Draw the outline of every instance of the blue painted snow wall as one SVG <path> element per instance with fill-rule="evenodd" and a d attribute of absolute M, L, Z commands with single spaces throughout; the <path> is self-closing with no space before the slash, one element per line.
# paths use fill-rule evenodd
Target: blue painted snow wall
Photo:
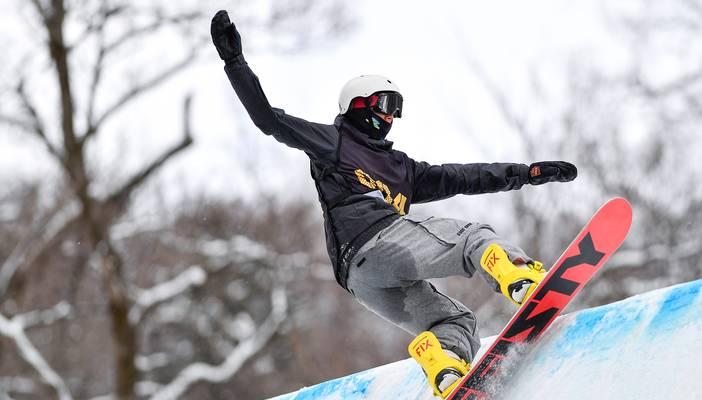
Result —
<path fill-rule="evenodd" d="M 524 400 L 526 391 L 528 398 L 561 399 L 667 399 L 702 399 L 702 295 L 702 279 L 692 282 L 650 292 L 608 305 L 568 314 L 558 319 L 524 360 L 523 367 L 509 376 L 509 389 L 502 398 Z M 434 399 L 426 383 L 424 375 L 413 360 L 408 359 L 323 383 L 275 398 L 275 400 L 319 400 L 400 399 L 415 400 Z M 483 340 L 484 351 L 494 338 Z"/>

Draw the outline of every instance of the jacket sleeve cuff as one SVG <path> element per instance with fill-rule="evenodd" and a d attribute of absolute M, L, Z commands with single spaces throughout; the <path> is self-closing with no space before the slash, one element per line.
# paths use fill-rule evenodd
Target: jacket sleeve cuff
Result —
<path fill-rule="evenodd" d="M 232 68 L 238 66 L 245 65 L 246 63 L 245 59 L 243 55 L 244 54 L 240 54 L 235 57 L 225 62 L 225 67 Z"/>
<path fill-rule="evenodd" d="M 517 172 L 519 177 L 519 181 L 520 185 L 524 185 L 529 184 L 529 166 L 528 166 L 524 164 L 517 164 Z"/>

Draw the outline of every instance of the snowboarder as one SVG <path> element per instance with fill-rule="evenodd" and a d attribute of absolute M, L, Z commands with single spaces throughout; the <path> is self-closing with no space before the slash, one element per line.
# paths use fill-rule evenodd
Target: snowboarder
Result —
<path fill-rule="evenodd" d="M 402 118 L 403 98 L 397 85 L 387 78 L 376 75 L 363 75 L 352 79 L 343 86 L 339 99 L 340 112 L 332 125 L 309 122 L 290 115 L 270 105 L 257 78 L 243 57 L 240 35 L 225 11 L 218 11 L 211 21 L 211 35 L 231 84 L 255 125 L 264 133 L 289 146 L 303 151 L 310 157 L 310 166 L 323 212 L 327 248 L 338 283 L 366 307 L 417 337 L 409 345 L 409 352 L 422 366 L 435 393 L 445 398 L 468 369 L 480 343 L 474 313 L 462 304 L 438 291 L 427 279 L 451 276 L 472 277 L 478 270 L 496 292 L 500 292 L 516 304 L 522 303 L 541 280 L 545 270 L 522 250 L 498 237 L 490 226 L 456 219 L 436 218 L 418 218 L 408 214 L 411 204 L 440 200 L 459 194 L 477 194 L 520 189 L 525 184 L 537 185 L 549 182 L 569 182 L 577 176 L 577 170 L 572 164 L 560 161 L 537 162 L 529 165 L 514 163 L 486 163 L 434 165 L 416 161 L 392 147 L 393 143 L 386 139 L 395 118 Z"/>

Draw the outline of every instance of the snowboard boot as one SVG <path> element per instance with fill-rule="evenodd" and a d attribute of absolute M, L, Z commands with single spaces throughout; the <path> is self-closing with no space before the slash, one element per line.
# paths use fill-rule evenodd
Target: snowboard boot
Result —
<path fill-rule="evenodd" d="M 514 264 L 510 261 L 506 253 L 499 245 L 492 242 L 484 252 L 480 261 L 481 267 L 491 276 L 497 281 L 501 293 L 517 305 L 521 306 L 531 295 L 546 274 L 545 270 L 542 263 L 536 261 L 528 264 L 523 262 Z"/>
<path fill-rule="evenodd" d="M 463 376 L 465 376 L 470 368 L 470 364 L 462 360 L 454 353 L 448 350 L 444 350 L 435 335 L 432 332 L 426 331 L 421 333 L 412 341 L 408 347 L 409 353 L 421 366 L 435 395 L 445 399 L 458 384 Z"/>

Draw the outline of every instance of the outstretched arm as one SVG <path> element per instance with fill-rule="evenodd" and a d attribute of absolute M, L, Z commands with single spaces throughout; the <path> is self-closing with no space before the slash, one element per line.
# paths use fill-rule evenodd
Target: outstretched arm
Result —
<path fill-rule="evenodd" d="M 534 163 L 530 165 L 511 163 L 483 163 L 431 165 L 425 162 L 417 162 L 412 159 L 414 175 L 413 196 L 412 203 L 420 203 L 444 199 L 459 194 L 479 194 L 520 189 L 525 184 L 537 185 L 549 182 L 565 182 L 572 181 L 577 175 L 577 170 L 575 166 L 569 163 L 560 161 L 548 161 Z"/>
<path fill-rule="evenodd" d="M 211 29 L 212 39 L 220 56 L 225 62 L 225 70 L 231 84 L 255 125 L 264 133 L 291 147 L 305 151 L 311 157 L 317 159 L 332 159 L 335 155 L 338 138 L 338 132 L 334 126 L 314 123 L 287 114 L 281 109 L 273 108 L 269 103 L 258 79 L 246 62 L 243 57 L 240 36 L 234 25 L 230 20 L 226 11 L 220 11 L 212 18 Z"/>

